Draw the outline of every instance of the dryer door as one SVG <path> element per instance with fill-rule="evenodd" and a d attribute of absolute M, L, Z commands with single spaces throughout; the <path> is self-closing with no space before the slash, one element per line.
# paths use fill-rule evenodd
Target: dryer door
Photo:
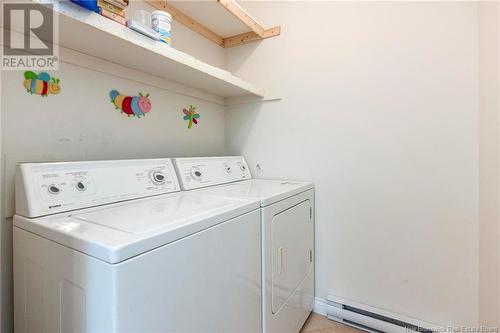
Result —
<path fill-rule="evenodd" d="M 311 269 L 312 263 L 313 232 L 312 213 L 312 205 L 311 200 L 306 199 L 274 215 L 271 224 L 271 249 L 272 275 L 272 314 L 278 313 L 283 306 L 307 276 Z"/>

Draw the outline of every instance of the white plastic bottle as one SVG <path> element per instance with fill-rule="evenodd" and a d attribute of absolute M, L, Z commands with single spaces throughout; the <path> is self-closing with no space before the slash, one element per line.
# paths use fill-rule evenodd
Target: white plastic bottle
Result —
<path fill-rule="evenodd" d="M 171 27 L 172 17 L 170 13 L 163 11 L 157 10 L 152 12 L 152 18 L 151 16 L 153 30 L 159 33 L 160 37 L 160 41 L 170 45 L 171 41 Z"/>

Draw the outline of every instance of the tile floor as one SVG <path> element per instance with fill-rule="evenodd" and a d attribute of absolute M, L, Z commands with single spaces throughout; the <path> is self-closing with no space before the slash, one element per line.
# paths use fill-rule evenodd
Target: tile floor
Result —
<path fill-rule="evenodd" d="M 312 313 L 304 325 L 300 333 L 362 333 L 363 331 L 354 328 L 334 321 L 330 320 L 325 317 L 315 313 Z"/>

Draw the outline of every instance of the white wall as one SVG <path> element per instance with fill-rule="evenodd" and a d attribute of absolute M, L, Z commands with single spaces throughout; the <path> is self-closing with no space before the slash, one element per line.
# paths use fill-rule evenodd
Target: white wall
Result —
<path fill-rule="evenodd" d="M 498 245 L 499 233 L 499 188 L 500 174 L 499 153 L 500 105 L 498 100 L 499 88 L 499 50 L 500 26 L 498 22 L 500 11 L 500 5 L 496 2 L 481 2 L 478 4 L 479 22 L 479 132 L 479 217 L 479 280 L 480 284 L 479 297 L 480 323 L 491 326 L 498 326 L 500 322 L 499 296 L 500 286 L 498 282 L 499 276 L 499 249 Z"/>
<path fill-rule="evenodd" d="M 429 322 L 445 325 L 476 325 L 478 321 L 478 68 L 478 20 L 476 3 L 469 2 L 248 2 L 244 6 L 266 25 L 282 24 L 282 35 L 275 39 L 228 50 L 226 61 L 228 69 L 281 95 L 281 101 L 234 108 L 227 111 L 227 149 L 229 153 L 245 155 L 259 177 L 314 180 L 316 187 L 316 295 L 323 298 L 331 294 Z M 254 168 L 258 162 L 264 170 L 259 175 Z"/>
<path fill-rule="evenodd" d="M 144 158 L 202 155 L 220 155 L 224 153 L 225 117 L 222 98 L 176 84 L 91 57 L 62 49 L 60 70 L 50 74 L 61 79 L 62 93 L 57 96 L 42 97 L 27 94 L 23 86 L 23 71 L 2 72 L 1 81 L 1 178 L 2 217 L 11 217 L 13 212 L 14 166 L 19 161 L 77 160 Z M 2 333 L 12 332 L 12 218 L 2 218 L 0 228 L 0 280 L 1 284 L 0 329 Z M 173 46 L 189 53 L 213 65 L 222 66 L 224 62 L 223 49 L 174 22 L 173 31 Z M 129 118 L 114 109 L 108 95 L 111 88 L 127 94 L 150 93 L 153 109 L 143 119 Z M 200 124 L 189 131 L 183 118 L 182 108 L 194 104 L 201 115 Z M 136 3 L 131 3 L 132 10 L 141 6 Z"/>

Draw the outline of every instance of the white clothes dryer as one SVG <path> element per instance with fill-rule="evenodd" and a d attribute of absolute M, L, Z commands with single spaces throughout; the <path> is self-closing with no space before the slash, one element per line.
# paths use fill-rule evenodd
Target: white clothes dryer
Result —
<path fill-rule="evenodd" d="M 262 257 L 262 287 L 263 333 L 298 333 L 312 310 L 314 302 L 314 185 L 309 182 L 284 181 L 253 179 L 243 156 L 231 156 L 229 157 L 179 158 L 173 160 L 183 190 L 197 190 L 193 192 L 225 197 L 231 199 L 237 198 L 258 199 L 261 207 Z"/>

